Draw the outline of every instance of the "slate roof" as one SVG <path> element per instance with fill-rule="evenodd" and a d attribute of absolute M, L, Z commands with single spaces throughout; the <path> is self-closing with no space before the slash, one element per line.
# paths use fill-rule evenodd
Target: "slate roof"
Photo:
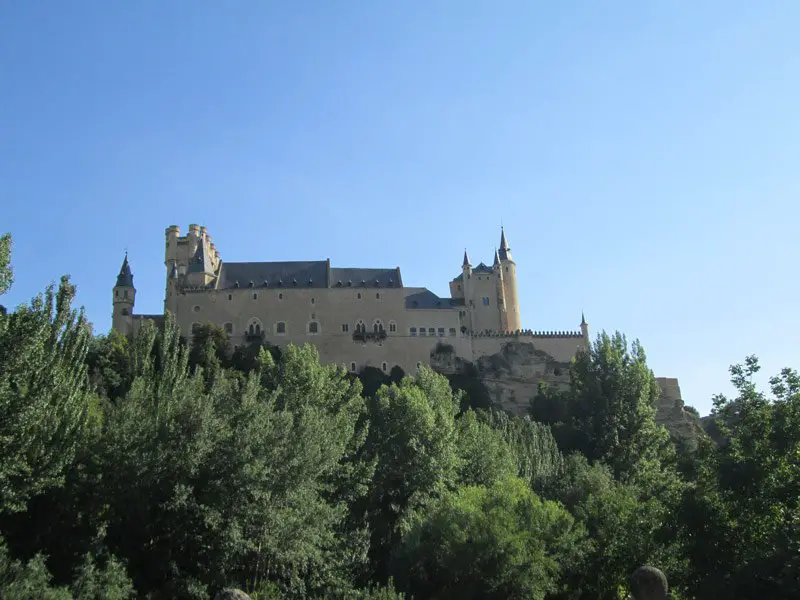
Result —
<path fill-rule="evenodd" d="M 402 287 L 402 279 L 399 268 L 386 269 L 368 268 L 330 268 L 329 261 L 289 261 L 285 262 L 244 262 L 240 263 L 222 262 L 219 289 L 227 289 L 235 287 L 237 281 L 240 287 L 249 287 L 253 281 L 253 287 L 262 288 L 301 287 L 310 288 L 347 287 Z"/>
<path fill-rule="evenodd" d="M 133 281 L 133 277 L 128 260 L 127 253 L 126 254 L 119 273 L 117 278 L 116 287 L 134 287 Z"/>
<path fill-rule="evenodd" d="M 405 299 L 405 309 L 447 309 L 464 305 L 464 299 L 460 298 L 441 298 L 429 290 L 423 290 L 409 295 Z"/>
<path fill-rule="evenodd" d="M 211 263 L 206 244 L 201 240 L 197 247 L 196 251 L 193 257 L 189 262 L 188 272 L 191 273 L 197 272 L 198 273 L 207 273 L 211 272 Z"/>
<path fill-rule="evenodd" d="M 235 287 L 237 281 L 240 287 L 249 287 L 251 280 L 255 287 L 268 287 L 272 288 L 287 287 L 327 288 L 327 279 L 328 263 L 324 261 L 287 261 L 285 262 L 223 262 L 221 268 L 219 289 L 227 289 Z"/>
<path fill-rule="evenodd" d="M 331 268 L 330 287 L 347 287 L 351 285 L 354 287 L 402 287 L 402 280 L 399 268 L 391 269 L 349 268 Z"/>
<path fill-rule="evenodd" d="M 490 274 L 494 272 L 493 268 L 486 265 L 485 263 L 481 262 L 480 264 L 472 269 L 472 273 L 486 273 Z M 463 280 L 463 272 L 456 277 L 455 276 L 454 281 L 459 281 Z"/>

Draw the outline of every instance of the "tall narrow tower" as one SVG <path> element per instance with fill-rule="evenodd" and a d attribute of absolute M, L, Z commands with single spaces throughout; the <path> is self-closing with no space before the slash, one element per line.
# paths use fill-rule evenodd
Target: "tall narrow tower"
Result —
<path fill-rule="evenodd" d="M 502 273 L 502 286 L 505 303 L 506 323 L 506 331 L 514 331 L 522 329 L 521 322 L 517 284 L 516 273 L 516 265 L 512 258 L 511 251 L 506 239 L 504 230 L 501 226 L 501 234 L 500 247 L 497 253 L 499 258 L 500 266 Z"/>
<path fill-rule="evenodd" d="M 112 328 L 117 331 L 126 335 L 133 332 L 133 311 L 135 303 L 135 296 L 136 292 L 133 281 L 133 277 L 126 253 L 115 285 L 113 289 L 113 303 Z"/>

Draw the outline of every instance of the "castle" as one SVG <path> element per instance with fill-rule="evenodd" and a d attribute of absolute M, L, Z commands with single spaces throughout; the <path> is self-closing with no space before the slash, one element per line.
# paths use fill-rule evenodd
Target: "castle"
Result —
<path fill-rule="evenodd" d="M 460 273 L 450 282 L 450 298 L 442 298 L 423 287 L 406 287 L 399 268 L 333 268 L 329 259 L 323 261 L 261 262 L 224 262 L 205 227 L 192 224 L 184 237 L 175 225 L 166 228 L 164 311 L 171 311 L 186 338 L 203 324 L 212 323 L 225 328 L 233 346 L 265 341 L 275 345 L 314 343 L 323 363 L 338 363 L 354 373 L 371 366 L 388 373 L 396 366 L 411 374 L 419 364 L 430 364 L 431 352 L 446 344 L 458 358 L 471 362 L 500 352 L 509 339 L 529 343 L 559 362 L 569 362 L 579 347 L 589 344 L 588 324 L 582 317 L 579 331 L 537 332 L 522 329 L 517 283 L 517 269 L 503 229 L 491 266 L 483 263 L 473 266 L 465 249 Z M 164 315 L 135 315 L 134 311 L 136 292 L 127 253 L 113 289 L 113 329 L 125 334 L 135 333 L 146 318 L 160 323 Z"/>

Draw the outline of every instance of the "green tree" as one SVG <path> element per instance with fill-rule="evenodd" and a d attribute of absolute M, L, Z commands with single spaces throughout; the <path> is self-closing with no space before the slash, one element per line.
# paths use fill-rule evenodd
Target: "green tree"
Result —
<path fill-rule="evenodd" d="M 454 397 L 447 380 L 430 369 L 422 366 L 416 379 L 406 378 L 398 385 L 383 386 L 368 403 L 370 410 L 370 428 L 366 455 L 377 463 L 370 494 L 368 511 L 371 533 L 370 556 L 375 581 L 382 583 L 386 581 L 389 555 L 416 516 L 424 511 L 441 495 L 455 486 L 459 461 L 456 446 L 455 417 L 459 410 L 460 397 Z"/>
<path fill-rule="evenodd" d="M 22 510 L 29 498 L 61 483 L 83 434 L 88 414 L 85 358 L 91 334 L 82 313 L 70 308 L 76 290 L 65 276 L 57 290 L 51 285 L 44 294 L 34 298 L 30 305 L 21 307 L 11 314 L 0 317 L 0 415 L 0 457 L 0 514 Z"/>
<path fill-rule="evenodd" d="M 86 360 L 91 388 L 102 397 L 113 400 L 123 397 L 127 392 L 131 382 L 130 361 L 130 346 L 128 337 L 112 329 L 107 335 L 93 337 L 89 346 Z"/>
<path fill-rule="evenodd" d="M 474 411 L 470 409 L 456 420 L 456 430 L 457 434 L 456 445 L 460 460 L 459 465 L 458 480 L 461 485 L 472 486 L 479 485 L 490 486 L 497 481 L 517 474 L 518 468 L 517 458 L 513 450 L 503 437 L 502 433 L 487 423 L 479 421 Z"/>
<path fill-rule="evenodd" d="M 177 329 L 168 319 L 158 353 L 153 352 L 152 332 L 143 330 L 134 342 L 138 349 L 137 374 L 127 398 L 107 410 L 105 432 L 97 448 L 98 469 L 103 475 L 101 494 L 109 550 L 126 559 L 137 588 L 170 597 L 207 597 L 209 591 L 230 583 L 275 581 L 288 597 L 306 597 L 315 593 L 349 589 L 349 573 L 359 567 L 359 553 L 352 536 L 341 535 L 347 516 L 346 494 L 358 494 L 357 480 L 362 477 L 364 491 L 370 475 L 359 472 L 353 460 L 366 433 L 358 428 L 364 408 L 359 386 L 349 381 L 339 368 L 320 366 L 314 347 L 287 348 L 279 364 L 267 359 L 263 367 L 270 373 L 252 373 L 247 379 L 231 378 L 223 372 L 208 387 L 200 374 L 189 376 L 185 348 L 179 344 Z M 273 388 L 262 388 L 261 380 L 277 382 Z"/>
<path fill-rule="evenodd" d="M 401 588 L 419 598 L 500 599 L 544 599 L 546 595 L 557 591 L 562 565 L 569 564 L 584 534 L 568 512 L 556 503 L 539 499 L 521 479 L 507 478 L 487 487 L 465 487 L 447 496 L 414 525 L 405 537 L 393 561 L 392 570 Z"/>
<path fill-rule="evenodd" d="M 617 332 L 613 337 L 602 332 L 587 351 L 579 351 L 571 367 L 570 376 L 570 390 L 567 397 L 570 427 L 575 434 L 573 447 L 563 449 L 567 452 L 578 450 L 591 461 L 600 461 L 609 466 L 616 478 L 624 481 L 631 480 L 654 468 L 674 461 L 674 450 L 666 429 L 655 424 L 655 413 L 659 390 L 655 377 L 647 365 L 645 353 L 638 341 L 633 342 L 629 351 L 626 338 Z"/>
<path fill-rule="evenodd" d="M 752 377 L 760 370 L 757 359 L 750 355 L 743 364 L 731 367 L 732 382 L 737 392 L 736 398 L 715 397 L 713 413 L 724 441 L 718 445 L 706 440 L 699 448 L 697 479 L 686 492 L 681 510 L 682 540 L 691 569 L 690 588 L 699 597 L 725 597 L 733 599 L 761 597 L 779 600 L 796 597 L 797 583 L 800 578 L 800 378 L 795 370 L 786 369 L 770 380 L 772 397 L 757 389 Z"/>
<path fill-rule="evenodd" d="M 7 233 L 0 236 L 0 295 L 6 293 L 13 283 L 14 277 L 13 267 L 11 263 L 12 239 L 11 234 Z"/>

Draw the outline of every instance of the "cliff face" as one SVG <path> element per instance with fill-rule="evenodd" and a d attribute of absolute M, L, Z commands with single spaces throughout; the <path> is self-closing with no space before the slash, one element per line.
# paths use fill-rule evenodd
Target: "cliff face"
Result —
<path fill-rule="evenodd" d="M 516 415 L 526 414 L 531 401 L 537 393 L 540 382 L 545 382 L 550 388 L 565 389 L 569 387 L 569 363 L 556 361 L 547 353 L 535 347 L 535 343 L 510 341 L 498 353 L 481 357 L 473 364 L 456 356 L 453 348 L 442 344 L 431 354 L 431 366 L 436 370 L 452 378 L 457 375 L 470 375 L 478 380 L 486 390 L 492 404 Z M 697 436 L 702 430 L 697 416 L 685 410 L 677 378 L 656 378 L 661 391 L 657 407 L 656 421 L 667 428 L 675 438 L 684 442 L 691 449 L 696 448 Z"/>

